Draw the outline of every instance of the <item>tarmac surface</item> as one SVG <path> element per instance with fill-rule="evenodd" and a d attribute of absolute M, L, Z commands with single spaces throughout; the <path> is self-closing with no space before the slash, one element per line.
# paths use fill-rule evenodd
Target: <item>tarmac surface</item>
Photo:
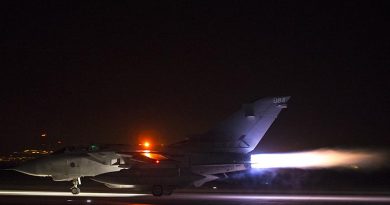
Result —
<path fill-rule="evenodd" d="M 298 195 L 277 195 L 265 194 L 267 195 L 253 194 L 223 193 L 179 193 L 169 196 L 157 197 L 147 194 L 118 193 L 108 192 L 104 193 L 94 192 L 87 192 L 74 196 L 68 192 L 42 191 L 12 191 L 0 190 L 0 204 L 54 204 L 58 205 L 63 204 L 111 204 L 120 205 L 124 204 L 129 205 L 154 205 L 152 204 L 166 205 L 170 204 L 177 205 L 193 205 L 197 204 L 206 205 L 217 205 L 221 204 L 228 205 L 252 205 L 256 204 L 269 205 L 297 205 L 312 204 L 316 205 L 343 204 L 390 204 L 390 196 L 370 195 L 306 195 L 302 194 Z"/>
<path fill-rule="evenodd" d="M 357 181 L 360 178 L 368 178 L 362 183 L 348 184 L 344 182 L 340 182 L 339 178 L 334 179 L 335 174 L 322 180 L 318 187 L 305 187 L 301 188 L 279 187 L 276 186 L 272 189 L 267 189 L 267 183 L 258 189 L 242 186 L 242 179 L 235 181 L 240 183 L 228 186 L 222 182 L 217 182 L 206 187 L 200 188 L 189 188 L 176 190 L 174 194 L 170 196 L 155 197 L 151 195 L 149 191 L 133 189 L 110 189 L 101 184 L 87 178 L 82 179 L 81 194 L 75 196 L 70 193 L 71 182 L 55 182 L 50 178 L 35 177 L 26 175 L 11 171 L 0 170 L 0 205 L 15 204 L 38 204 L 42 205 L 51 204 L 59 205 L 63 204 L 72 205 L 86 204 L 145 205 L 223 205 L 252 205 L 256 204 L 269 205 L 326 205 L 333 204 L 337 205 L 346 204 L 390 204 L 390 192 L 387 179 L 389 172 L 383 172 L 377 180 L 369 175 L 363 174 L 351 176 L 351 182 Z M 323 182 L 337 182 L 334 187 Z M 308 179 L 317 179 L 316 175 Z M 228 180 L 234 182 L 234 177 Z M 375 180 L 375 184 L 368 182 Z"/>

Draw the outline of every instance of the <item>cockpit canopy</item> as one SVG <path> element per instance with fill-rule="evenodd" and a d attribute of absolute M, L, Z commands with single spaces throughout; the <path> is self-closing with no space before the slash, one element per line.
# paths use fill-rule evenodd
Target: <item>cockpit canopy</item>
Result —
<path fill-rule="evenodd" d="M 86 146 L 70 146 L 64 147 L 58 150 L 53 152 L 52 155 L 54 155 L 66 153 L 74 153 L 91 152 L 98 151 L 102 148 L 100 146 L 93 144 Z"/>

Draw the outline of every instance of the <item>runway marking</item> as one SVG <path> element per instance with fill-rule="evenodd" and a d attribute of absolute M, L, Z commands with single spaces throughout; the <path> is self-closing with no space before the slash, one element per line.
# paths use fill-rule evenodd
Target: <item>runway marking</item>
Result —
<path fill-rule="evenodd" d="M 69 196 L 80 197 L 129 197 L 144 196 L 147 194 L 142 194 L 122 193 L 105 193 L 87 192 L 83 192 L 77 195 L 73 195 L 72 193 L 68 192 L 63 192 L 43 191 L 18 191 L 4 190 L 0 190 L 0 196 L 66 196 L 71 197 Z"/>

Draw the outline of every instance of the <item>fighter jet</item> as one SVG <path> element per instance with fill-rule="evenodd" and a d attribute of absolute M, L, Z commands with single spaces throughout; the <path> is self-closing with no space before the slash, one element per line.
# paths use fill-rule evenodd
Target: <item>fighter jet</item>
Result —
<path fill-rule="evenodd" d="M 78 187 L 81 183 L 80 178 L 88 176 L 93 180 L 104 184 L 110 188 L 130 188 L 136 186 L 143 186 L 150 187 L 153 196 L 171 195 L 175 188 L 191 185 L 199 187 L 206 183 L 222 177 L 227 177 L 226 173 L 246 170 L 250 168 L 250 153 L 258 144 L 279 114 L 283 108 L 287 108 L 287 103 L 290 97 L 285 97 L 269 97 L 258 100 L 250 104 L 246 104 L 238 111 L 208 131 L 202 134 L 191 136 L 182 141 L 154 150 L 122 145 L 106 145 L 101 146 L 93 145 L 85 147 L 69 147 L 53 153 L 49 156 L 34 160 L 21 165 L 13 170 L 35 176 L 51 177 L 56 181 L 72 181 L 71 193 L 76 194 L 81 193 Z"/>
<path fill-rule="evenodd" d="M 143 153 L 144 156 L 154 161 L 137 163 L 130 169 L 122 170 L 118 172 L 103 174 L 91 179 L 104 184 L 110 188 L 128 188 L 138 186 L 145 186 L 150 188 L 154 196 L 170 195 L 175 188 L 191 185 L 199 187 L 206 183 L 224 177 L 228 177 L 226 173 L 246 170 L 251 168 L 250 153 L 258 144 L 279 114 L 283 108 L 287 108 L 287 103 L 290 97 L 270 97 L 261 99 L 250 104 L 246 104 L 238 111 L 220 123 L 212 129 L 202 134 L 189 137 L 188 139 L 170 145 L 159 150 Z M 118 152 L 118 154 L 124 157 L 128 154 L 133 157 L 134 153 Z"/>

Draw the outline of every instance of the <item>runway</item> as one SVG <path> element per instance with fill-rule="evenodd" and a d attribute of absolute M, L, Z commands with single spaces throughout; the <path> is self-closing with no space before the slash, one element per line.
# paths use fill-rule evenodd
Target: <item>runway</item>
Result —
<path fill-rule="evenodd" d="M 390 204 L 390 196 L 364 195 L 269 195 L 217 193 L 180 193 L 170 196 L 158 197 L 154 197 L 148 194 L 118 193 L 106 192 L 108 193 L 92 192 L 86 192 L 75 196 L 68 192 L 40 191 L 31 191 L 25 190 L 21 191 L 5 190 L 0 190 L 0 204 L 113 204 L 120 205 L 125 204 L 129 205 L 144 204 L 200 204 L 204 205 L 209 204 L 223 204 L 231 205 L 236 204 L 245 205 L 264 204 L 262 205 L 274 204 L 293 205 L 318 204 Z"/>
<path fill-rule="evenodd" d="M 63 204 L 70 205 L 88 204 L 105 205 L 147 205 L 252 205 L 317 205 L 386 204 L 390 204 L 390 190 L 385 187 L 377 186 L 371 182 L 365 180 L 361 186 L 356 185 L 351 185 L 341 180 L 340 173 L 336 175 L 309 175 L 309 179 L 316 179 L 320 176 L 327 180 L 316 181 L 316 184 L 321 184 L 321 187 L 315 186 L 300 188 L 288 188 L 278 185 L 276 180 L 273 186 L 267 185 L 249 186 L 249 180 L 236 180 L 237 183 L 229 188 L 229 184 L 217 183 L 209 186 L 210 188 L 197 189 L 193 188 L 179 189 L 171 196 L 155 197 L 149 194 L 149 190 L 123 189 L 110 189 L 87 178 L 83 180 L 83 183 L 80 194 L 75 196 L 71 194 L 69 189 L 70 185 L 69 182 L 54 182 L 49 178 L 42 178 L 25 175 L 9 171 L 0 171 L 0 205 L 6 205 L 10 204 L 15 205 L 27 204 L 42 205 L 59 205 Z M 387 184 L 388 174 L 388 170 L 377 174 L 378 178 L 375 184 Z M 357 181 L 362 178 L 367 178 L 367 176 L 354 175 L 348 178 L 342 175 L 345 178 Z M 335 186 L 330 187 L 325 183 L 331 179 L 335 182 Z M 256 178 L 249 178 L 254 181 L 261 180 Z M 301 175 L 294 174 L 294 177 Z M 212 186 L 218 187 L 216 190 Z M 246 183 L 247 186 L 242 186 Z"/>
<path fill-rule="evenodd" d="M 128 197 L 143 196 L 147 194 L 134 194 L 128 193 L 130 194 L 124 193 L 107 193 L 89 192 L 81 193 L 77 195 L 73 195 L 73 194 L 69 192 L 39 191 L 14 191 L 0 190 L 0 196 L 55 196 L 62 197 L 60 196 L 73 197 Z"/>

